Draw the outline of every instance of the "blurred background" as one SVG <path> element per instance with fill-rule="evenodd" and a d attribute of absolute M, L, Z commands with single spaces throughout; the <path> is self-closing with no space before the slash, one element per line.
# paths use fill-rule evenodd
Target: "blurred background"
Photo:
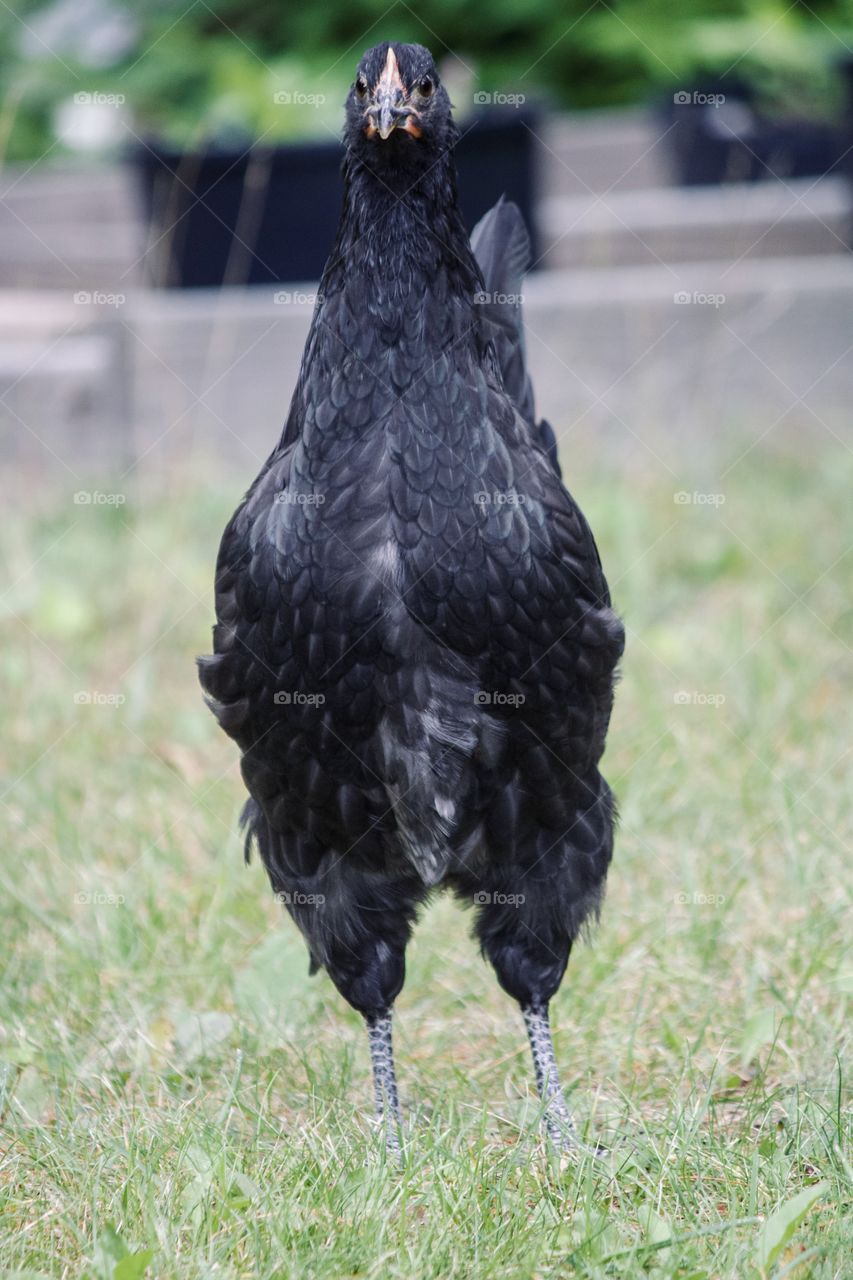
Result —
<path fill-rule="evenodd" d="M 7 460 L 40 476 L 63 476 L 63 460 L 88 468 L 232 461 L 246 480 L 275 437 L 295 376 L 318 278 L 334 235 L 340 204 L 340 131 L 343 100 L 362 49 L 382 37 L 422 41 L 431 46 L 452 94 L 462 132 L 458 153 L 463 208 L 470 226 L 504 191 L 521 205 L 534 237 L 534 274 L 526 296 L 531 361 L 542 406 L 566 430 L 578 423 L 603 446 L 671 457 L 689 435 L 691 455 L 731 426 L 753 439 L 841 431 L 846 414 L 851 286 L 849 175 L 853 161 L 853 1 L 707 0 L 686 6 L 673 0 L 448 2 L 384 6 L 373 0 L 300 7 L 244 0 L 20 0 L 0 9 L 2 192 L 0 196 L 0 400 Z"/>

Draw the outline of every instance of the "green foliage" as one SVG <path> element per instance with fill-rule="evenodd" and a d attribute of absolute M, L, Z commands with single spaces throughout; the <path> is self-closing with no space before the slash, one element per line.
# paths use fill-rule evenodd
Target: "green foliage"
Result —
<path fill-rule="evenodd" d="M 15 158 L 35 156 L 53 141 L 51 118 L 57 103 L 80 90 L 125 94 L 140 133 L 155 132 L 182 144 L 206 137 L 277 139 L 309 135 L 327 137 L 340 127 L 340 108 L 357 57 L 368 44 L 383 38 L 421 41 L 440 58 L 452 52 L 475 76 L 472 88 L 544 96 L 562 107 L 587 108 L 648 101 L 667 91 L 742 78 L 756 86 L 766 104 L 776 113 L 837 111 L 842 94 L 834 67 L 853 45 L 853 0 L 790 5 L 784 0 L 611 0 L 440 0 L 388 6 L 381 0 L 331 0 L 321 5 L 282 4 L 280 0 L 218 0 L 186 6 L 182 0 L 112 0 L 126 10 L 135 33 L 131 44 L 111 66 L 87 66 L 73 42 L 65 43 L 41 24 L 57 0 L 24 0 L 15 7 L 0 6 L 0 70 L 7 97 L 8 154 Z M 322 96 L 323 103 L 275 103 L 275 93 Z M 42 41 L 40 30 L 50 33 L 50 48 Z"/>
<path fill-rule="evenodd" d="M 789 1243 L 817 1201 L 826 1194 L 829 1188 L 827 1183 L 821 1182 L 808 1187 L 786 1201 L 767 1218 L 763 1225 L 758 1242 L 758 1262 L 763 1274 L 778 1260 L 785 1245 Z"/>
<path fill-rule="evenodd" d="M 134 1251 L 129 1250 L 125 1242 L 112 1224 L 106 1224 L 100 1233 L 96 1242 L 94 1256 L 94 1273 L 98 1280 L 141 1280 L 154 1256 L 154 1249 Z"/>

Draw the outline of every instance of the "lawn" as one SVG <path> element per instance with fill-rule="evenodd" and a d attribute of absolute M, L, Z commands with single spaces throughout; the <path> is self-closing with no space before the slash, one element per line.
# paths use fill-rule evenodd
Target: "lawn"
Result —
<path fill-rule="evenodd" d="M 201 702 L 192 657 L 208 648 L 212 566 L 219 532 L 244 479 L 167 477 L 99 484 L 100 498 L 76 504 L 72 493 L 8 496 L 1 535 L 5 581 L 0 632 L 3 857 L 0 935 L 0 1268 L 19 1277 L 467 1277 L 841 1278 L 852 1275 L 850 1007 L 851 796 L 848 745 L 853 583 L 850 451 L 838 444 L 799 457 L 760 445 L 715 485 L 725 501 L 699 501 L 695 483 L 583 462 L 571 482 L 593 523 L 629 639 L 605 768 L 623 816 L 602 924 L 589 945 L 577 948 L 554 1008 L 556 1048 L 579 1124 L 608 1154 L 560 1162 L 542 1142 L 522 1020 L 470 943 L 465 913 L 439 898 L 421 919 L 397 1016 L 398 1066 L 409 1132 L 404 1170 L 386 1166 L 370 1117 L 369 1063 L 362 1026 L 322 975 L 308 979 L 305 949 L 255 864 L 244 867 L 236 821 L 243 794 L 233 750 Z"/>

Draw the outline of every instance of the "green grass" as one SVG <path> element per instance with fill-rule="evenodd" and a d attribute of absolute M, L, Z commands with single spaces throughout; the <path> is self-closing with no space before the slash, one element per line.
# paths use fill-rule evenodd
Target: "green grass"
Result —
<path fill-rule="evenodd" d="M 0 534 L 8 583 L 0 629 L 4 852 L 0 898 L 0 1265 L 28 1276 L 148 1277 L 708 1277 L 840 1277 L 853 1272 L 850 1143 L 850 795 L 848 741 L 852 576 L 849 450 L 794 460 L 757 449 L 718 485 L 667 484 L 629 468 L 608 473 L 588 463 L 573 483 L 595 526 L 629 640 L 605 768 L 621 801 L 622 823 L 602 924 L 592 945 L 578 948 L 554 1007 L 557 1052 L 579 1122 L 610 1154 L 561 1165 L 541 1142 L 521 1019 L 475 951 L 464 914 L 441 898 L 426 912 L 410 951 L 408 980 L 397 1007 L 398 1064 L 410 1133 L 405 1171 L 386 1168 L 370 1118 L 369 1064 L 360 1022 L 322 976 L 308 980 L 305 950 L 256 866 L 243 868 L 235 818 L 243 795 L 233 751 L 201 703 L 192 658 L 208 648 L 212 564 L 219 532 L 237 497 L 235 478 L 190 486 L 180 478 L 130 491 L 122 507 L 13 495 Z M 725 489 L 724 506 L 673 503 L 674 487 Z M 123 696 L 123 703 L 74 702 L 77 693 Z"/>

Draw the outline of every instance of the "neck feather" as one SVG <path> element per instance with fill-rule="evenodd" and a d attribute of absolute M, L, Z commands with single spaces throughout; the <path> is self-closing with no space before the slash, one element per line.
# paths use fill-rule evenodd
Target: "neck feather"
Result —
<path fill-rule="evenodd" d="M 349 154 L 344 165 L 344 204 L 335 246 L 326 269 L 321 290 L 325 296 L 338 290 L 361 289 L 364 302 L 386 308 L 403 303 L 430 287 L 446 297 L 469 300 L 482 287 L 480 273 L 471 250 L 458 205 L 452 158 L 445 152 L 421 176 L 379 174 Z"/>

